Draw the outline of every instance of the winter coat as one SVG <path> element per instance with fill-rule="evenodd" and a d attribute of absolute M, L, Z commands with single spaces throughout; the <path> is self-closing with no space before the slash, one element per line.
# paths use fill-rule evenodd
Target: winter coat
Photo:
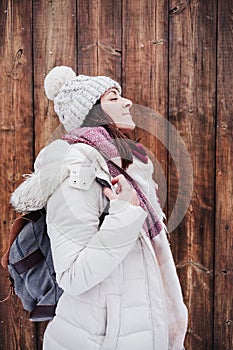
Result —
<path fill-rule="evenodd" d="M 101 187 L 95 180 L 96 175 L 110 183 L 111 179 L 106 162 L 97 150 L 87 145 L 79 144 L 69 145 L 66 141 L 56 140 L 42 150 L 35 163 L 35 172 L 23 183 L 18 187 L 10 200 L 18 211 L 36 210 L 46 205 L 48 233 L 50 237 L 57 282 L 65 291 L 59 300 L 54 319 L 48 324 L 44 336 L 43 350 L 179 350 L 183 349 L 183 343 L 187 326 L 187 311 L 183 302 L 181 290 L 172 256 L 166 235 L 165 229 L 150 242 L 142 227 L 147 214 L 140 208 L 118 199 L 111 201 L 109 212 L 100 229 L 98 229 L 99 217 L 107 203 Z M 151 160 L 147 165 L 135 158 L 128 171 L 148 197 L 162 221 L 164 215 L 158 203 L 152 178 L 153 168 Z"/>

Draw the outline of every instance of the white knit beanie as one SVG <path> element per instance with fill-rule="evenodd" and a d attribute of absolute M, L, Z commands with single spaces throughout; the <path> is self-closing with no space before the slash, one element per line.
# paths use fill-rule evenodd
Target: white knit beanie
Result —
<path fill-rule="evenodd" d="M 82 75 L 76 76 L 75 72 L 70 67 L 62 66 L 57 66 L 50 71 L 45 78 L 44 85 L 46 95 L 50 100 L 54 101 L 54 109 L 58 116 L 60 121 L 64 126 L 67 132 L 71 131 L 73 129 L 81 126 L 87 114 L 104 93 L 110 88 L 115 87 L 121 95 L 121 87 L 117 82 L 106 76 L 94 76 L 94 77 Z"/>

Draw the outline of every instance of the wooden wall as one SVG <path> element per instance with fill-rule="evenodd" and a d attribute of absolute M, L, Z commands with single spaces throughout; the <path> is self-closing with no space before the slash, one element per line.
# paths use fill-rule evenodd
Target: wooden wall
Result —
<path fill-rule="evenodd" d="M 233 125 L 233 78 L 232 74 L 233 40 L 233 4 L 231 0 L 88 0 L 1 0 L 0 5 L 0 50 L 1 55 L 0 126 L 1 161 L 0 174 L 1 194 L 0 253 L 6 249 L 9 231 L 15 213 L 8 204 L 10 194 L 22 180 L 22 174 L 31 172 L 35 157 L 58 125 L 52 103 L 47 100 L 43 91 L 44 75 L 55 65 L 69 65 L 79 73 L 91 75 L 100 74 L 111 76 L 122 84 L 123 94 L 138 104 L 158 112 L 175 127 L 184 140 L 192 161 L 194 185 L 190 204 L 183 220 L 170 234 L 170 241 L 184 293 L 184 299 L 189 311 L 189 323 L 186 341 L 186 350 L 233 350 L 233 279 L 232 272 L 233 190 L 232 147 Z M 166 179 L 167 198 L 164 208 L 169 218 L 176 199 L 179 183 L 179 177 L 176 170 L 177 165 L 185 172 L 186 164 L 174 140 L 170 140 L 166 126 L 160 129 L 160 138 L 153 136 L 156 125 L 142 115 L 137 119 L 143 125 L 137 131 L 143 142 L 154 155 Z M 10 301 L 0 304 L 0 349 L 15 350 L 28 350 L 41 349 L 44 324 L 34 324 L 29 321 L 17 298 L 13 297 Z M 0 268 L 0 299 L 4 298 L 8 292 L 4 270 Z M 172 144 L 172 157 L 166 145 Z M 178 163 L 174 163 L 174 155 Z"/>

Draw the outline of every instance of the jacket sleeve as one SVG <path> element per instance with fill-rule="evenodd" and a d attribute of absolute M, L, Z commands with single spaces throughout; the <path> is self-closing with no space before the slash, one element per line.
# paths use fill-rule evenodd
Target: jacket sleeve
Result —
<path fill-rule="evenodd" d="M 88 188 L 82 189 L 72 186 L 71 176 L 56 190 L 49 200 L 47 206 L 47 216 L 48 232 L 50 237 L 55 269 L 58 283 L 68 293 L 74 295 L 78 295 L 87 291 L 101 282 L 112 273 L 115 268 L 122 262 L 134 245 L 140 233 L 147 214 L 142 209 L 119 199 L 111 201 L 110 206 L 109 213 L 106 217 L 100 229 L 98 229 L 99 217 L 104 207 L 104 198 L 102 193 L 102 189 L 96 181 L 92 181 Z M 90 163 L 82 162 L 82 170 L 87 174 L 90 167 Z M 78 166 L 76 162 L 75 167 L 76 171 Z"/>

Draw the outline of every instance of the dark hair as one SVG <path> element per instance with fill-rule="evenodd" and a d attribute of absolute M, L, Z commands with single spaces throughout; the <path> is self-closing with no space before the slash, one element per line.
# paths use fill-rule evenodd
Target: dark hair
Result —
<path fill-rule="evenodd" d="M 117 149 L 121 158 L 121 165 L 124 170 L 133 162 L 133 158 L 131 149 L 127 141 L 128 137 L 126 137 L 123 133 L 119 131 L 114 122 L 108 114 L 104 112 L 102 108 L 99 99 L 89 112 L 81 126 L 82 127 L 95 127 L 102 126 L 109 134 L 114 141 Z"/>

